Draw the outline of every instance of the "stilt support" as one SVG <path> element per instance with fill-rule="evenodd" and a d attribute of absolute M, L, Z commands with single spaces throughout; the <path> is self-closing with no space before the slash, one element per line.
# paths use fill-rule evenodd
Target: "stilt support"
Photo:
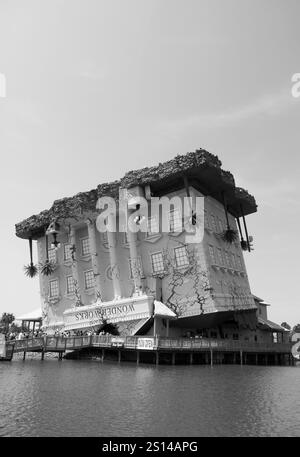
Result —
<path fill-rule="evenodd" d="M 172 365 L 175 365 L 176 358 L 176 354 L 174 351 L 172 354 Z"/>
<path fill-rule="evenodd" d="M 137 356 L 136 360 L 137 366 L 139 364 L 140 358 L 140 353 L 141 352 L 137 351 Z"/>
<path fill-rule="evenodd" d="M 156 351 L 156 357 L 155 361 L 156 365 L 159 365 L 159 353 L 160 352 Z"/>

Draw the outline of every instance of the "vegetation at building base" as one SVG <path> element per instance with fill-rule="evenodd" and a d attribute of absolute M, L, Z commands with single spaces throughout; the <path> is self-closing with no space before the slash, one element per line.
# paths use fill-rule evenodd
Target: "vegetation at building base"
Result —
<path fill-rule="evenodd" d="M 3 333 L 7 333 L 9 330 L 10 324 L 15 320 L 15 316 L 11 313 L 8 313 L 4 312 L 0 320 L 0 332 Z"/>

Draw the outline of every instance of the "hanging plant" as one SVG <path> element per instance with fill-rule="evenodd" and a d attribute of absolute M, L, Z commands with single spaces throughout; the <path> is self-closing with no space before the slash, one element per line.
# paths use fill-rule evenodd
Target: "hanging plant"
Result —
<path fill-rule="evenodd" d="M 221 239 L 226 242 L 231 244 L 235 242 L 238 238 L 238 232 L 230 227 L 231 226 L 227 226 L 227 229 L 221 233 Z"/>
<path fill-rule="evenodd" d="M 45 243 L 46 255 L 46 259 L 44 263 L 42 261 L 39 265 L 41 274 L 45 275 L 46 276 L 50 276 L 55 270 L 56 266 L 55 262 L 49 260 L 48 241 L 48 236 L 46 233 L 45 238 Z"/>
<path fill-rule="evenodd" d="M 226 223 L 227 227 L 220 235 L 222 240 L 226 242 L 231 244 L 238 240 L 238 232 L 230 227 L 228 215 L 228 211 L 224 193 L 223 194 L 223 201 L 226 219 Z"/>
<path fill-rule="evenodd" d="M 30 264 L 24 266 L 24 269 L 25 275 L 31 278 L 35 277 L 37 275 L 38 271 L 38 270 L 37 266 L 33 264 L 32 245 L 32 238 L 29 238 L 30 257 Z"/>
<path fill-rule="evenodd" d="M 50 276 L 55 271 L 56 265 L 54 262 L 48 259 L 44 262 L 46 263 L 40 263 L 40 270 L 41 274 L 45 275 L 46 276 Z"/>
<path fill-rule="evenodd" d="M 36 265 L 32 264 L 27 264 L 29 265 L 25 265 L 24 268 L 25 275 L 31 278 L 35 277 L 37 275 L 38 271 L 38 269 Z"/>

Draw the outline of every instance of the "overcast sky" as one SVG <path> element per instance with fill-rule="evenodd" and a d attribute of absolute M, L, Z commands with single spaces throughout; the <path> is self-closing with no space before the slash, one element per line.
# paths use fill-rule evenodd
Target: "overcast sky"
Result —
<path fill-rule="evenodd" d="M 51 206 L 54 200 L 96 187 L 100 183 L 120 178 L 126 171 L 156 164 L 201 147 L 219 156 L 225 169 L 234 173 L 237 185 L 244 187 L 257 198 L 258 213 L 248 217 L 249 231 L 254 238 L 255 251 L 245 257 L 252 292 L 270 302 L 269 318 L 280 323 L 286 321 L 293 325 L 300 321 L 299 290 L 300 274 L 299 239 L 300 99 L 291 96 L 291 76 L 300 72 L 300 4 L 299 0 L 157 0 L 34 0 L 0 0 L 0 73 L 5 74 L 7 87 L 6 98 L 0 98 L 0 142 L 1 160 L 0 175 L 2 260 L 0 264 L 1 295 L 0 312 L 26 313 L 39 306 L 38 282 L 24 277 L 23 267 L 29 260 L 28 242 L 16 238 L 14 224 Z"/>

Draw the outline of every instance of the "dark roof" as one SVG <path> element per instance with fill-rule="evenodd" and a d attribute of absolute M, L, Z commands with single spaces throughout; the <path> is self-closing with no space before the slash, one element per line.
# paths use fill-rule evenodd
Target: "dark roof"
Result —
<path fill-rule="evenodd" d="M 43 235 L 46 228 L 52 220 L 65 220 L 69 218 L 81 218 L 84 212 L 95 212 L 97 199 L 102 196 L 110 196 L 118 200 L 119 187 L 130 188 L 138 185 L 143 186 L 150 183 L 152 194 L 158 196 L 183 187 L 183 176 L 188 177 L 189 183 L 205 195 L 210 195 L 222 202 L 222 193 L 225 194 L 229 211 L 235 216 L 242 216 L 242 210 L 245 215 L 256 212 L 257 206 L 254 197 L 245 190 L 235 186 L 234 176 L 229 172 L 221 169 L 222 164 L 218 157 L 203 149 L 183 155 L 178 155 L 173 159 L 153 167 L 148 167 L 127 172 L 124 177 L 117 181 L 101 184 L 91 191 L 79 193 L 72 197 L 56 200 L 50 209 L 29 217 L 16 225 L 16 235 L 21 238 L 37 238 Z"/>
<path fill-rule="evenodd" d="M 281 332 L 288 332 L 290 331 L 281 326 L 269 320 L 261 318 L 259 315 L 258 320 L 259 324 L 265 329 L 268 329 Z"/>

